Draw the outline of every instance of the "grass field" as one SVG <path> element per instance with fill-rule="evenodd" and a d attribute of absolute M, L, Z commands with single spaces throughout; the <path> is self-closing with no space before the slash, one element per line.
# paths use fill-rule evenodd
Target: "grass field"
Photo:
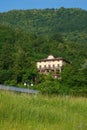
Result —
<path fill-rule="evenodd" d="M 87 130 L 87 98 L 79 97 L 70 97 L 68 96 L 64 97 L 58 96 L 54 96 L 48 97 L 50 96 L 34 95 L 21 94 L 17 94 L 10 92 L 0 91 L 0 130 Z"/>

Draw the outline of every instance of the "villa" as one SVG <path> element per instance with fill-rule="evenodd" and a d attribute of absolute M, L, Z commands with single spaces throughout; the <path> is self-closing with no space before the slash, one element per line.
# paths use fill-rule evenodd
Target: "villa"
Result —
<path fill-rule="evenodd" d="M 55 58 L 53 55 L 49 55 L 46 59 L 44 59 L 37 61 L 37 68 L 39 73 L 41 74 L 45 74 L 46 75 L 50 73 L 52 73 L 52 75 L 54 79 L 62 77 L 61 76 L 62 66 L 66 64 L 66 63 L 70 63 L 68 61 L 63 58 L 59 57 Z"/>

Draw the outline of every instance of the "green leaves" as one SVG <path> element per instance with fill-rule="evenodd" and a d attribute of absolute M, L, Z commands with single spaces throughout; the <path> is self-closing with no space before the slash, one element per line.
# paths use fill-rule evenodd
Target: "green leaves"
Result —
<path fill-rule="evenodd" d="M 5 84 L 3 83 L 10 84 L 22 84 L 27 81 L 30 82 L 34 82 L 41 83 L 40 86 L 43 91 L 50 91 L 47 93 L 61 93 L 65 92 L 66 94 L 71 91 L 76 91 L 76 88 L 80 89 L 81 92 L 83 85 L 85 89 L 87 82 L 86 75 L 86 63 L 83 62 L 86 61 L 87 55 L 87 34 L 86 36 L 87 28 L 87 23 L 86 21 L 87 11 L 82 10 L 78 9 L 71 9 L 59 8 L 61 9 L 57 9 L 31 10 L 24 10 L 18 11 L 16 10 L 5 13 L 0 13 L 0 23 L 4 25 L 0 25 L 0 83 Z M 68 66 L 64 67 L 62 73 L 62 79 L 59 81 L 52 81 L 52 80 L 49 75 L 44 78 L 44 76 L 38 74 L 36 66 L 36 62 L 37 60 L 46 58 L 46 57 L 51 54 L 57 57 L 62 57 L 69 61 L 72 63 L 72 67 Z M 35 81 L 38 76 L 38 81 Z"/>
<path fill-rule="evenodd" d="M 58 32 L 73 32 L 77 31 L 82 32 L 87 32 L 87 11 L 79 9 L 68 9 L 61 7 L 63 8 L 57 9 L 51 9 L 35 10 L 36 9 L 30 10 L 16 10 L 10 11 L 6 13 L 0 13 L 0 23 L 3 24 L 3 23 L 7 25 L 12 26 L 14 28 L 19 28 L 24 31 L 26 31 L 30 33 L 32 32 L 36 32 L 38 34 L 48 34 Z"/>

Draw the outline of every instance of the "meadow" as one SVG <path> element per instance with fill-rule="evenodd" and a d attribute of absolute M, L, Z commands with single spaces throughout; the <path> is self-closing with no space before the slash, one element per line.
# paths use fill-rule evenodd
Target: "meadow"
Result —
<path fill-rule="evenodd" d="M 44 95 L 46 96 L 40 95 L 30 95 L 21 93 L 21 94 L 10 92 L 4 91 L 0 91 L 0 130 L 87 130 L 87 98 L 83 97 L 79 97 L 61 96 L 50 96 Z"/>

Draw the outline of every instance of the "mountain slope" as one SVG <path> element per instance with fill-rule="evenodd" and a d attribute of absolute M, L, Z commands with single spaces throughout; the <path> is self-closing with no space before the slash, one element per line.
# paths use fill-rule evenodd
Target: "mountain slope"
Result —
<path fill-rule="evenodd" d="M 57 9 L 51 9 L 35 10 L 37 9 L 31 10 L 15 10 L 4 13 L 0 13 L 0 23 L 2 24 L 6 24 L 15 28 L 19 28 L 25 31 L 31 32 L 42 33 L 46 33 L 61 32 L 72 32 L 76 31 L 83 32 L 87 32 L 87 11 L 79 9 L 68 9 L 61 7 L 63 8 Z"/>

